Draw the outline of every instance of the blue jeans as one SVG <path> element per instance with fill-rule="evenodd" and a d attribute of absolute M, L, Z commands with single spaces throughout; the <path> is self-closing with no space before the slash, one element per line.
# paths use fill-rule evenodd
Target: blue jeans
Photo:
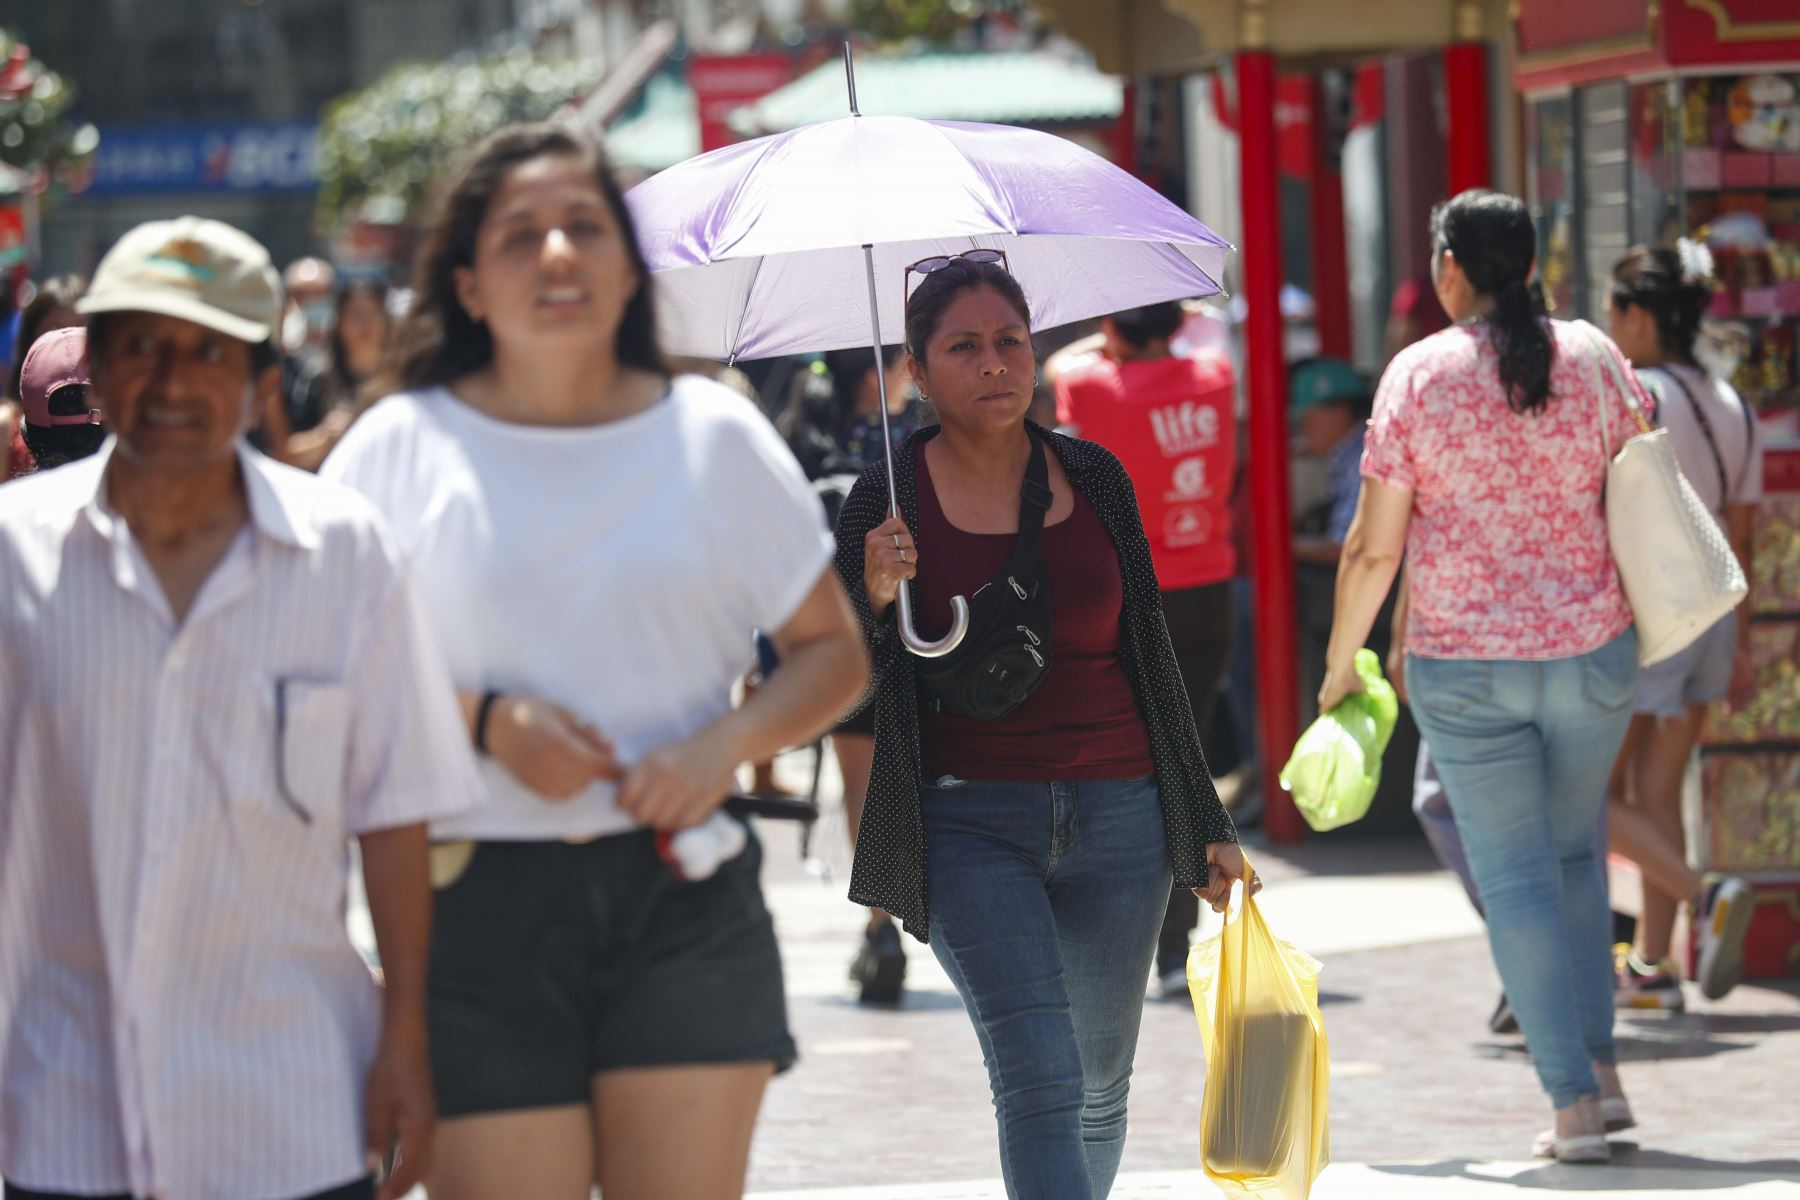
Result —
<path fill-rule="evenodd" d="M 1544 661 L 1434 659 L 1408 656 L 1406 679 L 1414 713 L 1444 784 L 1485 914 L 1492 951 L 1505 991 L 1527 1040 L 1542 1086 L 1558 1109 L 1600 1093 L 1592 1065 L 1614 1063 L 1610 906 L 1595 831 L 1614 761 L 1629 722 L 1635 689 L 1637 640 L 1630 631 L 1587 655 Z"/>
<path fill-rule="evenodd" d="M 921 787 L 929 893 L 931 946 L 958 990 L 972 1018 L 990 1076 L 1007 1195 L 1015 1200 L 1104 1200 L 1118 1171 L 1126 1129 L 1126 1100 L 1148 975 L 1170 890 L 1171 876 L 1156 778 L 1124 781 L 1065 783 L 968 782 L 946 779 Z"/>

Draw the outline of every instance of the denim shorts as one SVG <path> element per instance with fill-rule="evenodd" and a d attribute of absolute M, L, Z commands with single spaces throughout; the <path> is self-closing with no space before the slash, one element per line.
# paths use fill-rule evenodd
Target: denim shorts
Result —
<path fill-rule="evenodd" d="M 1669 658 L 1639 669 L 1634 709 L 1636 713 L 1662 718 L 1681 716 L 1691 705 L 1708 705 L 1724 699 L 1730 688 L 1736 645 L 1737 613 L 1728 613 L 1685 649 Z"/>
<path fill-rule="evenodd" d="M 761 846 L 753 834 L 745 851 L 704 882 L 679 881 L 656 855 L 652 833 L 637 832 L 586 842 L 477 842 L 464 867 L 436 891 L 428 990 L 429 1046 L 441 1116 L 589 1103 L 592 1075 L 624 1068 L 765 1062 L 783 1071 L 795 1061 L 774 928 L 760 891 Z"/>

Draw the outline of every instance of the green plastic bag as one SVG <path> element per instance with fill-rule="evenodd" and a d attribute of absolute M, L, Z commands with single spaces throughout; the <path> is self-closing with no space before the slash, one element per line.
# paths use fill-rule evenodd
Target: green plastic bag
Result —
<path fill-rule="evenodd" d="M 1382 758 L 1397 722 L 1399 706 L 1395 689 L 1383 676 L 1377 654 L 1365 648 L 1356 653 L 1354 668 L 1364 684 L 1364 691 L 1349 696 L 1314 722 L 1298 740 L 1291 758 L 1280 774 L 1280 780 L 1313 830 L 1322 832 L 1354 822 L 1366 814 L 1380 782 Z"/>

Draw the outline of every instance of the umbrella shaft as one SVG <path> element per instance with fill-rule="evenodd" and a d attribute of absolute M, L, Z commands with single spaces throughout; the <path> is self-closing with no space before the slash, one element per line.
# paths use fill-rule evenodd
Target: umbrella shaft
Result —
<path fill-rule="evenodd" d="M 898 516 L 900 512 L 898 503 L 890 425 L 888 399 L 878 312 L 878 297 L 875 276 L 872 244 L 863 245 L 868 289 L 874 366 L 877 378 L 883 443 L 890 503 L 890 516 Z"/>

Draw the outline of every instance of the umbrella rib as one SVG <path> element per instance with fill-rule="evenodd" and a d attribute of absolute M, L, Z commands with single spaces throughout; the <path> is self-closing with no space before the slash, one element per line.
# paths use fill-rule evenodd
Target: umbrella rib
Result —
<path fill-rule="evenodd" d="M 1194 267 L 1194 269 L 1216 289 L 1216 294 L 1228 300 L 1230 296 L 1229 291 L 1216 279 L 1202 267 L 1198 263 L 1194 263 L 1191 257 L 1181 251 L 1177 244 L 1170 242 L 1163 243 L 1180 255 Z"/>
<path fill-rule="evenodd" d="M 744 179 L 753 176 L 764 160 L 774 152 L 777 142 L 786 142 L 783 134 L 769 136 L 766 145 L 760 148 L 753 163 L 743 173 Z M 748 228 L 728 245 L 708 248 L 708 265 L 723 260 L 724 256 L 749 233 Z M 720 227 L 729 228 L 743 191 L 735 190 L 721 215 Z"/>
<path fill-rule="evenodd" d="M 767 256 L 760 256 L 756 259 L 746 291 L 730 347 L 731 356 L 734 363 L 741 349 L 743 330 L 746 324 L 752 296 L 762 268 Z"/>

